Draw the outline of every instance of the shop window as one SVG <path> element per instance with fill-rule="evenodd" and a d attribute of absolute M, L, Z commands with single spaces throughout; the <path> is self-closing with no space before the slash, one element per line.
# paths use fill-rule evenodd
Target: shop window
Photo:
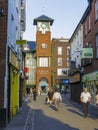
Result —
<path fill-rule="evenodd" d="M 98 0 L 96 0 L 95 5 L 95 11 L 96 21 L 98 18 Z"/>
<path fill-rule="evenodd" d="M 98 33 L 96 36 L 96 58 L 98 58 Z"/>
<path fill-rule="evenodd" d="M 95 90 L 96 82 L 95 81 L 91 81 L 91 104 L 94 105 L 95 105 Z"/>

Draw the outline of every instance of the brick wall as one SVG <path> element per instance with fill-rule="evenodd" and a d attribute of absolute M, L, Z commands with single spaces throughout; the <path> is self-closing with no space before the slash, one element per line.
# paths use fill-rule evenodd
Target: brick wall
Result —
<path fill-rule="evenodd" d="M 5 13 L 1 15 L 0 13 L 0 108 L 3 108 L 4 104 L 4 86 L 5 82 L 4 84 L 5 80 L 4 82 L 5 78 L 5 73 L 6 59 L 6 51 L 7 37 L 7 7 L 8 9 L 7 4 L 7 0 L 0 0 L 0 8 L 3 8 L 4 12 Z"/>
<path fill-rule="evenodd" d="M 69 77 L 64 75 L 62 76 L 58 76 L 57 73 L 58 68 L 61 68 L 61 69 L 64 68 L 68 68 L 67 63 L 67 57 L 69 57 L 67 54 L 67 47 L 69 46 L 69 42 L 60 42 L 60 39 L 53 39 L 54 53 L 53 51 L 54 62 L 53 67 L 54 75 L 55 79 L 53 79 L 57 82 L 56 83 L 60 82 L 59 79 L 66 79 L 64 78 L 69 79 Z M 62 55 L 58 55 L 58 48 L 59 46 L 62 47 Z M 60 66 L 58 67 L 58 58 L 62 58 L 62 66 Z"/>
<path fill-rule="evenodd" d="M 96 59 L 96 35 L 98 32 L 98 21 L 95 20 L 95 1 L 92 1 L 91 8 L 88 12 L 86 18 L 84 19 L 83 26 L 83 43 L 84 45 L 82 46 L 86 46 L 86 43 L 91 43 L 93 48 L 93 57 L 91 65 L 90 63 L 87 67 L 86 66 L 84 70 L 85 74 L 88 73 L 94 72 L 93 71 L 98 69 L 98 59 Z M 91 28 L 92 29 L 88 30 L 88 26 L 89 22 L 88 23 L 89 15 L 91 16 Z M 87 35 L 85 35 L 85 23 L 87 23 Z"/>

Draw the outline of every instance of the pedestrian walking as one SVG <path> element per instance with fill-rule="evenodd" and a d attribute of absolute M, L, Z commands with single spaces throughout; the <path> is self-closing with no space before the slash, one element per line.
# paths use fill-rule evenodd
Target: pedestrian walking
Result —
<path fill-rule="evenodd" d="M 95 99 L 96 97 L 96 106 L 98 106 L 98 90 L 96 93 Z"/>
<path fill-rule="evenodd" d="M 59 109 L 59 104 L 62 100 L 61 93 L 60 95 L 60 90 L 57 88 L 55 93 L 53 94 L 53 98 L 55 105 L 56 111 L 60 110 Z"/>
<path fill-rule="evenodd" d="M 34 89 L 30 88 L 30 96 L 34 95 L 33 94 L 33 90 Z"/>
<path fill-rule="evenodd" d="M 33 100 L 36 101 L 36 95 L 37 97 L 36 89 L 34 89 L 33 92 Z"/>
<path fill-rule="evenodd" d="M 52 89 L 50 89 L 48 93 L 49 103 L 51 105 L 52 105 L 53 99 L 53 94 L 54 94 Z"/>
<path fill-rule="evenodd" d="M 91 94 L 89 93 L 87 88 L 84 88 L 84 91 L 81 93 L 80 98 L 81 102 L 83 106 L 83 109 L 84 117 L 87 117 L 88 113 L 88 108 L 91 98 Z"/>
<path fill-rule="evenodd" d="M 45 104 L 49 104 L 49 99 L 48 94 L 45 99 Z"/>

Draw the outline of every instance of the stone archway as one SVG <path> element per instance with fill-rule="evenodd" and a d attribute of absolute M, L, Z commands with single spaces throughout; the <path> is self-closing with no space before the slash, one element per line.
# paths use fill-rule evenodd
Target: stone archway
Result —
<path fill-rule="evenodd" d="M 39 88 L 40 94 L 46 94 L 47 93 L 49 84 L 48 83 L 48 79 L 46 77 L 42 77 L 39 81 Z"/>

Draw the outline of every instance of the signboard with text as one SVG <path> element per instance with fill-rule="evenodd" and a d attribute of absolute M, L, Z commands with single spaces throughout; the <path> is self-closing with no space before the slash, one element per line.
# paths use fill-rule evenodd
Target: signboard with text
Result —
<path fill-rule="evenodd" d="M 93 48 L 83 48 L 82 54 L 82 58 L 93 58 Z"/>
<path fill-rule="evenodd" d="M 69 79 L 63 79 L 62 82 L 62 84 L 69 84 Z"/>
<path fill-rule="evenodd" d="M 13 66 L 19 70 L 20 66 L 20 62 L 18 58 L 16 56 L 12 51 L 10 48 L 9 55 L 9 64 L 10 62 Z"/>
<path fill-rule="evenodd" d="M 27 43 L 27 41 L 25 40 L 16 40 L 16 44 L 21 45 L 23 45 Z"/>

